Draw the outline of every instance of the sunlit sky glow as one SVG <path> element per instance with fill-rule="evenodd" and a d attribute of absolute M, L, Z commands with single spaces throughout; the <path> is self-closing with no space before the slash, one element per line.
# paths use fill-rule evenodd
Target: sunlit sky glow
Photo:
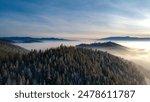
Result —
<path fill-rule="evenodd" d="M 45 37 L 64 37 L 87 38 L 98 38 L 109 36 L 133 36 L 150 37 L 150 0 L 0 0 L 0 36 L 22 36 Z"/>

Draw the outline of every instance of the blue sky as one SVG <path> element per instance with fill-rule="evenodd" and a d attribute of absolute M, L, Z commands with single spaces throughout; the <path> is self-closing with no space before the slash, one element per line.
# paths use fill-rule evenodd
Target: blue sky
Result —
<path fill-rule="evenodd" d="M 143 36 L 145 37 L 150 36 L 150 0 L 0 0 L 0 36 L 22 36 L 45 37 L 63 37 L 86 38 L 92 38 L 112 36 Z"/>

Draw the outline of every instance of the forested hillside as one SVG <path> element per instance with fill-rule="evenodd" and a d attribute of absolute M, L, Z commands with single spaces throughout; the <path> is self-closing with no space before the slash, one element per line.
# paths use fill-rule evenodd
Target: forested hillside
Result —
<path fill-rule="evenodd" d="M 125 60 L 112 55 L 106 52 L 105 52 L 94 50 L 79 48 L 71 47 L 59 46 L 61 47 L 50 49 L 48 49 L 44 51 L 38 51 L 34 50 L 29 53 L 25 54 L 17 54 L 13 56 L 8 56 L 2 60 L 0 60 L 0 84 L 14 84 L 12 85 L 19 84 L 27 85 L 30 84 L 36 84 L 40 85 L 49 84 L 55 85 L 64 84 L 69 85 L 69 84 L 73 85 L 75 84 L 79 85 L 80 84 L 84 85 L 85 84 L 89 84 L 93 85 L 94 84 L 102 85 L 125 84 L 123 85 L 129 84 L 127 85 L 134 84 L 145 84 L 145 82 L 144 78 L 136 68 L 136 66 L 132 63 Z"/>
<path fill-rule="evenodd" d="M 127 51 L 129 48 L 126 47 L 121 45 L 114 42 L 105 42 L 101 43 L 99 42 L 98 43 L 84 44 L 80 44 L 75 46 L 78 48 L 85 48 L 98 49 L 105 49 L 114 50 L 118 50 Z"/>
<path fill-rule="evenodd" d="M 22 54 L 26 53 L 30 52 L 29 51 L 23 48 L 12 44 L 4 41 L 0 41 L 0 58 L 1 58 L 12 55 L 18 53 Z"/>

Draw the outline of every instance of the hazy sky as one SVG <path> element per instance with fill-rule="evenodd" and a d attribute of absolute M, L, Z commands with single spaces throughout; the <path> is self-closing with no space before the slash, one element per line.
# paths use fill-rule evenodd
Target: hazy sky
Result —
<path fill-rule="evenodd" d="M 0 0 L 0 36 L 25 36 L 48 37 L 80 37 L 93 38 L 109 36 L 128 36 L 126 35 L 135 36 L 150 36 L 150 0 Z"/>

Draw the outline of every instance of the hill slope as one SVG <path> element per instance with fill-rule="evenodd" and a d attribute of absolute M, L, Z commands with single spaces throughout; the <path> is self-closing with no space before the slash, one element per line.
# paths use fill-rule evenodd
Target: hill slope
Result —
<path fill-rule="evenodd" d="M 62 84 L 67 84 L 65 85 L 72 84 L 70 85 L 78 84 L 76 85 L 83 84 L 100 84 L 98 85 L 105 84 L 103 85 L 122 84 L 126 85 L 135 84 L 145 84 L 145 82 L 144 78 L 139 72 L 136 68 L 136 66 L 132 63 L 102 51 L 95 51 L 87 49 L 78 48 L 72 47 L 68 47 L 60 46 L 59 48 L 51 49 L 41 52 L 43 51 L 32 51 L 29 53 L 25 55 L 16 55 L 5 60 L 0 61 L 0 84 L 39 84 L 37 85 L 44 84 L 57 84 L 55 85 Z"/>
<path fill-rule="evenodd" d="M 121 50 L 125 50 L 129 49 L 126 47 L 113 42 L 108 42 L 100 43 L 101 42 L 97 43 L 85 44 L 83 44 L 78 45 L 75 47 L 82 48 L 98 48 L 96 49 L 101 48 L 107 49 L 105 48 L 110 49 L 116 49 Z"/>
<path fill-rule="evenodd" d="M 7 42 L 1 41 L 0 42 L 0 57 L 5 57 L 7 55 L 11 55 L 19 53 L 21 54 L 26 53 L 29 51 L 23 48 L 12 44 Z"/>

